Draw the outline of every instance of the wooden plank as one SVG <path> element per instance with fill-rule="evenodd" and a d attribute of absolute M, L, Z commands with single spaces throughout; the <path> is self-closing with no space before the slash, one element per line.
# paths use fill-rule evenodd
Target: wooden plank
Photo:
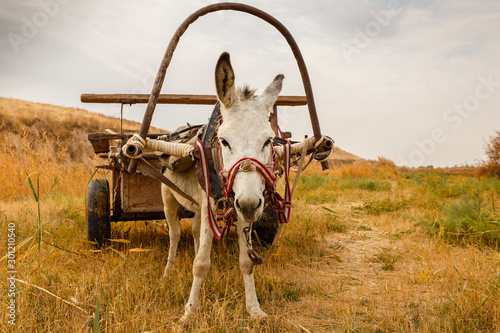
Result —
<path fill-rule="evenodd" d="M 122 138 L 121 134 L 101 133 L 92 133 L 88 134 L 88 140 L 92 141 L 105 140 L 115 140 L 120 139 Z M 146 136 L 153 139 L 159 138 L 157 137 L 161 136 L 169 133 L 150 133 Z M 134 135 L 131 133 L 124 133 L 123 136 L 128 139 Z"/>
<path fill-rule="evenodd" d="M 148 176 L 138 173 L 132 175 L 122 171 L 121 176 L 121 208 L 123 213 L 144 213 L 161 211 L 164 207 L 161 192 L 161 183 L 157 180 Z M 159 159 L 154 160 L 149 162 L 161 172 L 161 167 Z"/>
<path fill-rule="evenodd" d="M 98 154 L 101 153 L 105 153 L 109 152 L 110 144 L 110 140 L 115 140 L 122 139 L 122 135 L 118 134 L 104 133 L 88 133 L 88 139 L 93 147 L 94 153 Z M 147 137 L 155 139 L 160 136 L 166 134 L 151 133 L 147 135 Z M 129 139 L 134 134 L 130 133 L 124 133 L 123 136 L 124 138 Z"/>
<path fill-rule="evenodd" d="M 136 104 L 144 104 L 148 103 L 150 95 L 148 94 L 81 94 L 81 102 L 86 103 L 103 103 Z M 203 105 L 214 105 L 218 99 L 215 95 L 200 95 L 178 94 L 159 94 L 158 104 L 180 104 Z M 307 100 L 305 96 L 278 96 L 277 105 L 282 106 L 294 106 L 307 105 Z"/>

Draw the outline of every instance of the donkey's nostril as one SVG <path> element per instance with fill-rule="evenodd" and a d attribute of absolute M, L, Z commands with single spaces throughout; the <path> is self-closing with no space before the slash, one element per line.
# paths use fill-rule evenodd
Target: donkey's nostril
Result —
<path fill-rule="evenodd" d="M 256 209 L 258 209 L 262 204 L 262 199 L 259 199 Z"/>
<path fill-rule="evenodd" d="M 239 200 L 235 200 L 235 204 L 236 208 L 241 210 L 240 203 L 239 205 Z"/>

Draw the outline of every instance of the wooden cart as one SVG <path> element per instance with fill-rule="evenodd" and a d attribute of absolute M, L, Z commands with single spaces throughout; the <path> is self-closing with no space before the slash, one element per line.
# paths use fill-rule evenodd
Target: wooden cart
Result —
<path fill-rule="evenodd" d="M 111 185 L 104 179 L 94 179 L 89 183 L 87 206 L 88 239 L 101 244 L 110 238 L 110 222 L 124 221 L 164 219 L 163 207 L 160 190 L 160 184 L 169 182 L 162 174 L 162 168 L 158 156 L 153 152 L 147 152 L 143 155 L 144 161 L 141 166 L 137 160 L 124 161 L 120 155 L 121 148 L 132 134 L 119 132 L 121 133 L 96 133 L 88 135 L 96 154 L 108 162 L 102 167 L 112 171 Z M 270 120 L 272 128 L 277 132 L 278 128 L 278 105 L 289 106 L 307 105 L 315 138 L 322 138 L 308 72 L 303 58 L 297 44 L 291 34 L 280 22 L 270 15 L 256 8 L 238 3 L 218 3 L 204 7 L 190 15 L 176 30 L 168 46 L 159 68 L 151 94 L 82 94 L 81 101 L 87 103 L 110 103 L 127 104 L 148 103 L 139 133 L 141 137 L 157 138 L 160 134 L 148 134 L 151 121 L 156 104 L 182 104 L 215 105 L 217 100 L 215 95 L 184 95 L 160 94 L 167 69 L 180 38 L 190 25 L 200 17 L 217 11 L 228 10 L 243 12 L 258 17 L 275 27 L 287 41 L 296 60 L 304 86 L 305 96 L 279 96 Z M 331 141 L 325 141 L 316 148 L 318 154 L 332 150 Z M 183 211 L 182 216 L 190 216 L 190 212 Z M 328 168 L 327 163 L 323 162 L 323 168 Z"/>
<path fill-rule="evenodd" d="M 156 176 L 147 170 L 140 168 L 138 172 L 132 174 L 127 171 L 128 166 L 121 156 L 120 152 L 122 147 L 134 133 L 124 133 L 122 128 L 119 133 L 95 133 L 89 134 L 88 138 L 92 145 L 95 153 L 101 160 L 98 168 L 110 170 L 111 174 L 111 184 L 105 179 L 100 178 L 91 180 L 88 186 L 87 199 L 87 234 L 88 240 L 94 241 L 102 245 L 105 240 L 110 238 L 111 222 L 165 219 L 160 189 L 162 180 L 158 176 L 163 172 L 159 154 L 152 151 L 145 151 L 142 156 L 157 172 Z M 146 103 L 150 95 L 131 95 L 125 94 L 111 95 L 81 94 L 81 101 L 87 103 L 117 103 L 122 105 L 127 104 Z M 158 103 L 171 104 L 180 104 L 215 105 L 217 99 L 215 95 L 160 95 Z M 157 139 L 161 137 L 175 141 L 189 136 L 201 126 L 192 126 L 180 134 L 147 134 L 149 138 Z M 276 105 L 291 106 L 306 105 L 306 98 L 299 96 L 280 96 Z M 192 217 L 193 213 L 182 208 L 178 214 L 185 218 Z M 272 123 L 277 125 L 277 116 L 272 117 Z M 291 133 L 285 133 L 286 137 L 291 137 Z"/>

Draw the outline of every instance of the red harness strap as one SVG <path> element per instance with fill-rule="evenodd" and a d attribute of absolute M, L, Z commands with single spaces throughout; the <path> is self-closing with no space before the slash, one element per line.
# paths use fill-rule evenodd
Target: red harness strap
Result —
<path fill-rule="evenodd" d="M 210 226 L 216 238 L 219 239 L 223 237 L 224 233 L 227 235 L 229 234 L 230 227 L 232 223 L 232 219 L 233 213 L 229 217 L 228 215 L 226 220 L 223 216 L 222 220 L 225 220 L 225 223 L 222 229 L 220 229 L 217 222 L 218 220 L 214 214 L 211 207 L 210 198 L 210 183 L 208 161 L 205 148 L 202 141 L 198 137 L 196 145 L 196 148 L 199 154 L 199 161 L 203 183 L 205 189 L 207 200 L 207 212 Z"/>
<path fill-rule="evenodd" d="M 284 146 L 283 165 L 285 180 L 285 195 L 284 199 L 276 190 L 276 187 L 278 178 L 275 172 L 276 159 L 273 152 L 273 165 L 271 170 L 258 160 L 251 158 L 244 158 L 239 160 L 231 167 L 225 180 L 224 191 L 225 201 L 230 204 L 221 212 L 214 213 L 211 207 L 210 200 L 210 186 L 208 162 L 205 148 L 201 140 L 198 138 L 196 145 L 199 155 L 199 160 L 202 178 L 207 196 L 207 206 L 209 223 L 215 237 L 218 239 L 222 238 L 224 234 L 228 235 L 232 223 L 236 221 L 237 216 L 233 206 L 233 196 L 232 187 L 237 172 L 242 171 L 249 171 L 247 170 L 240 170 L 243 165 L 248 166 L 249 163 L 266 181 L 266 188 L 268 195 L 268 199 L 278 214 L 279 223 L 288 223 L 290 217 L 291 207 L 291 194 L 289 182 L 290 161 L 291 153 L 291 144 L 288 140 Z M 219 229 L 219 222 L 223 222 L 223 227 Z"/>
<path fill-rule="evenodd" d="M 291 144 L 289 140 L 285 140 L 288 142 L 283 145 L 284 149 L 283 162 L 283 174 L 285 178 L 285 189 L 284 198 L 281 197 L 274 187 L 273 191 L 269 191 L 269 197 L 270 201 L 274 208 L 278 213 L 279 223 L 288 223 L 290 218 L 291 210 L 291 203 L 292 197 L 290 188 L 289 177 L 290 170 L 291 152 Z"/>

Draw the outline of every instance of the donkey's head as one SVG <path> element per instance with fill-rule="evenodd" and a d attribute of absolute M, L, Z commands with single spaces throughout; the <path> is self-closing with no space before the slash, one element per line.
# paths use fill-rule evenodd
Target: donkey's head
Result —
<path fill-rule="evenodd" d="M 243 159 L 250 159 L 257 160 L 271 170 L 273 163 L 273 149 L 272 140 L 276 135 L 271 128 L 269 120 L 269 115 L 282 87 L 283 75 L 278 75 L 259 97 L 246 87 L 237 91 L 234 84 L 235 78 L 228 53 L 223 53 L 217 63 L 215 72 L 217 95 L 220 102 L 223 121 L 218 131 L 222 163 L 224 171 L 229 171 L 234 165 Z M 264 207 L 264 193 L 266 186 L 265 179 L 254 169 L 250 163 L 243 163 L 240 168 L 241 172 L 237 172 L 232 185 L 232 189 L 234 193 L 234 206 L 240 219 L 249 223 L 256 221 L 261 217 Z"/>

